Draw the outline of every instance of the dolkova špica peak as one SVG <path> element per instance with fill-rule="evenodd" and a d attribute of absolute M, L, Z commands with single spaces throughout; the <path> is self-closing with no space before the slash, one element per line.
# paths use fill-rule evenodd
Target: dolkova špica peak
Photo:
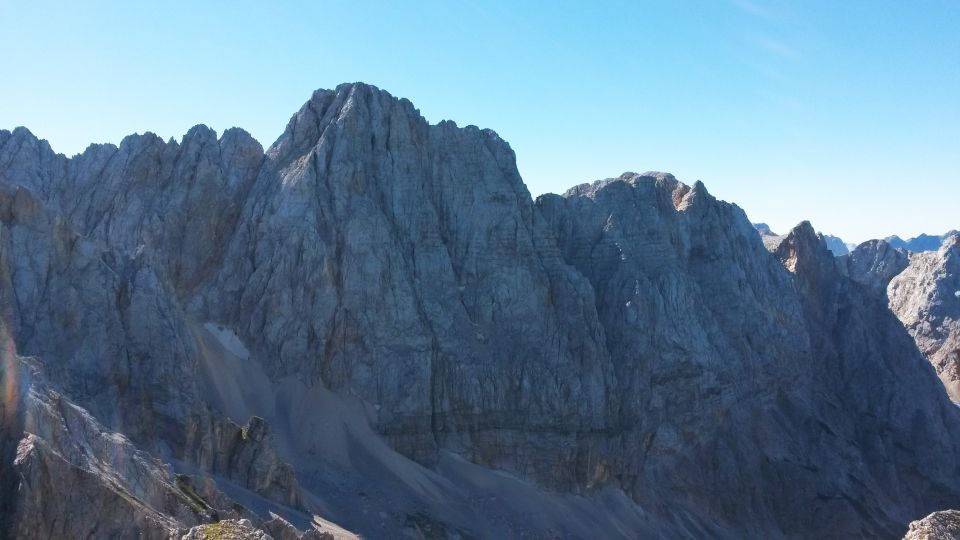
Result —
<path fill-rule="evenodd" d="M 431 126 L 410 102 L 359 82 L 315 92 L 268 150 L 243 131 L 193 127 L 179 143 L 144 133 L 67 158 L 23 128 L 0 132 L 0 300 L 3 373 L 0 388 L 0 538 L 276 538 L 693 538 L 902 537 L 915 519 L 960 506 L 960 415 L 930 362 L 941 365 L 939 336 L 950 333 L 950 306 L 924 310 L 918 289 L 953 292 L 938 281 L 907 278 L 955 263 L 954 245 L 912 259 L 889 252 L 899 271 L 883 273 L 861 250 L 837 260 L 807 222 L 767 247 L 742 210 L 666 173 L 629 173 L 532 199 L 516 168 L 514 152 L 495 132 L 445 121 Z"/>

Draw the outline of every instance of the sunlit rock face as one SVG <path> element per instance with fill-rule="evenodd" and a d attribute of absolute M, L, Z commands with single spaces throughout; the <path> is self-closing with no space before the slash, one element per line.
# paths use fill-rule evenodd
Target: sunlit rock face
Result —
<path fill-rule="evenodd" d="M 838 259 L 840 271 L 855 281 L 868 287 L 871 292 L 883 297 L 891 280 L 900 273 L 910 264 L 910 253 L 903 249 L 894 247 L 884 240 L 871 240 L 860 245 L 845 257 Z"/>
<path fill-rule="evenodd" d="M 689 186 L 664 173 L 626 174 L 532 200 L 517 171 L 512 149 L 492 131 L 425 121 L 412 104 L 366 84 L 316 91 L 267 151 L 241 130 L 192 129 L 179 144 L 146 134 L 65 159 L 24 129 L 0 133 L 0 292 L 9 353 L 37 357 L 51 386 L 81 407 L 106 431 L 124 433 L 139 451 L 172 467 L 175 493 L 190 494 L 177 473 L 214 487 L 195 513 L 153 502 L 131 508 L 128 522 L 157 524 L 155 534 L 208 534 L 212 508 L 245 533 L 350 537 L 349 528 L 369 537 L 699 537 L 900 536 L 909 522 L 960 500 L 960 410 L 949 402 L 931 368 L 879 294 L 888 273 L 874 277 L 886 256 L 854 263 L 837 261 L 807 223 L 770 243 L 771 253 L 739 207 L 715 199 L 699 181 Z M 23 426 L 3 443 L 5 464 L 35 432 Z M 7 505 L 4 524 L 26 524 L 17 505 Z M 4 494 L 26 482 L 4 478 Z M 888 267 L 903 265 L 894 251 Z"/>
<path fill-rule="evenodd" d="M 953 401 L 960 402 L 960 236 L 948 236 L 938 250 L 912 254 L 909 265 L 890 282 L 887 291 L 891 307 L 914 338 L 919 348 L 935 368 Z"/>
<path fill-rule="evenodd" d="M 7 357 L 2 379 L 4 430 L 0 439 L 4 448 L 4 535 L 9 538 L 73 538 L 80 537 L 151 538 L 164 539 L 177 536 L 182 524 L 193 524 L 212 511 L 212 507 L 202 507 L 178 488 L 174 478 L 157 459 L 138 449 L 123 435 L 107 431 L 88 412 L 47 387 L 40 376 L 40 367 L 33 358 Z"/>
<path fill-rule="evenodd" d="M 195 126 L 178 142 L 165 142 L 152 133 L 128 136 L 117 146 L 111 144 L 91 145 L 81 154 L 68 158 L 54 153 L 46 142 L 37 139 L 22 127 L 0 136 L 3 145 L 0 149 L 0 181 L 28 188 L 54 212 L 69 222 L 78 234 L 102 240 L 113 249 L 131 253 L 145 245 L 176 290 L 185 295 L 222 263 L 222 251 L 235 227 L 239 212 L 264 160 L 262 146 L 241 129 L 229 129 L 218 139 L 214 131 L 204 126 Z"/>
<path fill-rule="evenodd" d="M 904 540 L 955 540 L 960 537 L 960 512 L 953 510 L 946 510 L 932 513 L 923 519 L 912 522 L 907 533 L 904 537 Z"/>
<path fill-rule="evenodd" d="M 453 449 L 473 460 L 537 476 L 567 489 L 577 483 L 576 447 L 581 435 L 604 430 L 611 368 L 586 281 L 565 265 L 516 170 L 513 152 L 493 131 L 459 127 L 450 122 L 429 126 L 410 103 L 368 86 L 358 85 L 315 93 L 267 153 L 268 160 L 253 187 L 221 269 L 192 303 L 196 312 L 236 328 L 253 351 L 272 358 L 267 367 L 272 376 L 291 374 L 357 395 L 378 408 L 373 424 L 400 452 L 429 463 L 441 447 Z M 542 453 L 542 449 L 570 447 L 570 453 Z"/>
<path fill-rule="evenodd" d="M 918 348 L 934 367 L 949 395 L 956 402 L 960 402 L 960 245 L 956 234 L 946 236 L 939 250 L 912 252 L 894 246 L 883 240 L 874 240 L 863 244 L 848 256 L 841 259 L 841 267 L 851 278 L 868 287 L 873 292 L 888 299 L 890 307 L 914 339 Z"/>

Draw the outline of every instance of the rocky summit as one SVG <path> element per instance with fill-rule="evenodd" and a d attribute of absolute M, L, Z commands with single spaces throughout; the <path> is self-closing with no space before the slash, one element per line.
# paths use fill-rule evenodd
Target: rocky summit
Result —
<path fill-rule="evenodd" d="M 359 82 L 313 93 L 268 150 L 235 127 L 221 134 L 197 125 L 178 142 L 144 133 L 67 158 L 23 128 L 0 132 L 0 328 L 4 369 L 0 391 L 0 538 L 748 538 L 903 537 L 912 521 L 960 505 L 960 410 L 943 391 L 954 321 L 955 243 L 928 254 L 909 255 L 894 248 L 855 251 L 838 260 L 808 222 L 764 243 L 740 207 L 714 198 L 700 181 L 688 186 L 665 172 L 628 173 L 532 199 L 517 171 L 514 152 L 494 131 L 426 121 L 410 102 Z"/>

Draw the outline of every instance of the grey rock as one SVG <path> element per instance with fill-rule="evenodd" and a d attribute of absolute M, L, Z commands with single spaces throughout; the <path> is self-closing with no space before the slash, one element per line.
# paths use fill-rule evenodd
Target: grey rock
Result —
<path fill-rule="evenodd" d="M 871 240 L 860 245 L 849 254 L 838 259 L 840 271 L 855 281 L 869 288 L 872 292 L 880 297 L 885 297 L 888 283 L 909 265 L 909 255 L 906 250 L 894 247 L 884 240 Z"/>
<path fill-rule="evenodd" d="M 957 253 L 957 236 L 947 236 L 939 250 L 919 252 L 911 252 L 882 240 L 874 240 L 864 243 L 848 256 L 841 259 L 841 269 L 854 280 L 868 287 L 873 293 L 888 299 L 891 308 L 914 339 L 919 349 L 935 368 L 951 398 L 960 402 L 960 322 L 960 304 Z"/>
<path fill-rule="evenodd" d="M 960 512 L 953 510 L 946 510 L 932 513 L 921 520 L 911 522 L 908 532 L 904 537 L 904 540 L 955 540 L 960 539 Z"/>
<path fill-rule="evenodd" d="M 316 92 L 267 153 L 268 159 L 252 190 L 227 256 L 230 261 L 192 305 L 200 319 L 220 321 L 235 329 L 253 352 L 266 359 L 271 376 L 293 375 L 359 397 L 378 407 L 374 427 L 403 454 L 429 464 L 443 446 L 473 461 L 518 472 L 566 489 L 576 485 L 579 472 L 567 462 L 573 456 L 542 452 L 546 448 L 571 445 L 583 434 L 603 429 L 608 405 L 605 392 L 611 369 L 591 301 L 589 284 L 565 265 L 516 170 L 513 152 L 493 131 L 458 127 L 449 121 L 431 127 L 408 102 L 363 84 Z"/>
<path fill-rule="evenodd" d="M 272 536 L 259 529 L 255 528 L 249 520 L 224 520 L 214 523 L 201 525 L 191 528 L 189 532 L 183 536 L 181 540 L 274 540 Z"/>
<path fill-rule="evenodd" d="M 18 128 L 0 144 L 0 182 L 27 187 L 55 212 L 67 218 L 75 230 L 84 236 L 99 239 L 120 252 L 133 252 L 141 246 L 147 246 L 157 259 L 158 270 L 164 271 L 179 293 L 188 294 L 215 268 L 222 264 L 221 257 L 252 183 L 263 162 L 263 149 L 249 134 L 239 129 L 229 129 L 217 140 L 215 131 L 199 124 L 190 130 L 180 143 L 164 141 L 152 133 L 128 136 L 119 145 L 92 145 L 84 152 L 70 159 L 53 153 L 46 141 L 39 141 L 26 129 Z"/>
<path fill-rule="evenodd" d="M 187 463 L 231 480 L 285 504 L 298 505 L 298 488 L 291 469 L 277 458 L 262 422 L 255 420 L 244 430 L 204 404 L 196 384 L 197 346 L 183 313 L 177 306 L 175 293 L 150 268 L 146 250 L 127 258 L 74 233 L 68 223 L 52 214 L 25 187 L 0 185 L 0 306 L 4 312 L 2 335 L 6 350 L 38 357 L 53 388 L 68 395 L 108 429 L 123 433 L 148 452 Z M 47 436 L 25 446 L 21 463 L 49 468 L 57 464 L 56 449 L 48 451 Z M 29 431 L 37 435 L 48 421 L 41 418 Z M 65 470 L 72 462 L 57 466 Z M 126 479 L 127 470 L 117 474 Z"/>
<path fill-rule="evenodd" d="M 427 123 L 410 103 L 365 84 L 315 92 L 266 153 L 244 133 L 193 129 L 180 144 L 144 134 L 67 159 L 22 129 L 0 133 L 0 296 L 18 352 L 38 356 L 49 368 L 52 382 L 104 424 L 159 456 L 224 481 L 221 489 L 260 505 L 282 504 L 329 515 L 373 538 L 408 534 L 491 537 L 699 537 L 896 536 L 914 519 L 960 499 L 960 473 L 953 464 L 960 447 L 960 412 L 937 389 L 935 374 L 883 300 L 838 263 L 808 223 L 764 246 L 741 209 L 713 198 L 700 181 L 689 187 L 664 173 L 628 174 L 531 200 L 509 146 L 491 130 Z M 277 427 L 271 437 L 259 419 L 238 427 L 254 415 Z"/>
<path fill-rule="evenodd" d="M 895 472 L 878 474 L 901 445 L 917 444 L 913 417 L 938 418 L 922 435 L 944 462 L 939 465 L 919 459 L 921 490 L 935 489 L 955 474 L 946 464 L 955 447 L 956 410 L 933 392 L 918 401 L 908 388 L 931 389 L 933 376 L 892 314 L 843 277 L 822 239 L 807 224 L 781 239 L 776 252 L 789 274 L 766 252 L 740 209 L 713 199 L 699 182 L 690 188 L 663 173 L 631 174 L 574 188 L 563 198 L 548 195 L 539 199 L 545 215 L 555 225 L 565 258 L 591 279 L 611 353 L 619 371 L 621 414 L 627 414 L 624 448 L 644 448 L 642 458 L 623 468 L 638 467 L 633 496 L 648 508 L 666 500 L 686 500 L 715 517 L 747 527 L 768 515 L 766 529 L 789 535 L 837 534 L 887 536 L 898 534 L 909 517 L 930 506 L 902 488 Z M 864 448 L 860 441 L 867 431 L 877 446 Z M 795 518 L 817 512 L 818 524 Z M 844 493 L 824 505 L 823 493 Z M 789 478 L 789 494 L 774 487 Z M 951 500 L 949 489 L 932 500 Z M 770 534 L 744 528 L 745 536 Z"/>
<path fill-rule="evenodd" d="M 768 249 L 774 250 L 785 237 L 785 235 L 780 235 L 772 231 L 767 223 L 753 223 L 754 227 L 760 235 Z M 821 233 L 828 248 L 835 256 L 840 256 L 847 255 L 855 246 L 845 242 L 840 238 L 835 236 Z"/>
<path fill-rule="evenodd" d="M 847 243 L 840 238 L 832 235 L 824 235 L 824 240 L 829 251 L 835 256 L 842 256 L 848 254 L 850 250 Z"/>
<path fill-rule="evenodd" d="M 935 368 L 948 393 L 954 401 L 960 402 L 960 297 L 956 294 L 960 289 L 960 237 L 949 236 L 939 250 L 911 254 L 909 266 L 890 281 L 887 291 L 891 308 L 914 338 L 919 348 Z"/>
<path fill-rule="evenodd" d="M 335 540 L 335 536 L 329 532 L 325 532 L 312 528 L 306 532 L 302 532 L 295 527 L 289 522 L 278 516 L 274 516 L 271 520 L 265 521 L 262 525 L 263 530 L 268 533 L 276 540 Z"/>
<path fill-rule="evenodd" d="M 2 536 L 14 538 L 106 538 L 110 537 L 167 538 L 177 537 L 183 528 L 215 517 L 218 511 L 206 501 L 229 502 L 221 494 L 203 500 L 194 491 L 185 491 L 161 461 L 137 448 L 124 435 L 107 430 L 86 411 L 47 386 L 41 377 L 39 363 L 33 358 L 7 357 L 1 379 L 0 399 L 4 429 L 0 439 L 7 452 L 16 444 L 16 452 L 3 475 L 5 507 Z"/>
<path fill-rule="evenodd" d="M 768 224 L 764 223 L 754 223 L 753 226 L 761 236 L 761 237 L 766 236 L 779 236 L 773 232 Z"/>

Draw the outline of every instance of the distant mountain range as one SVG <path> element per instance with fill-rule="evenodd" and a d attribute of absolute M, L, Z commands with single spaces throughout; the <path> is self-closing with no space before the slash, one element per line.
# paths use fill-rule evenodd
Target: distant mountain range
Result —
<path fill-rule="evenodd" d="M 909 251 L 919 252 L 926 251 L 937 251 L 947 237 L 953 236 L 958 234 L 958 230 L 951 230 L 941 235 L 936 235 L 920 234 L 919 236 L 905 240 L 896 235 L 890 236 L 884 239 L 893 247 L 905 249 Z"/>
<path fill-rule="evenodd" d="M 936 251 L 940 248 L 946 238 L 957 235 L 958 231 L 954 229 L 940 235 L 921 234 L 915 237 L 905 240 L 896 235 L 890 236 L 882 239 L 893 247 L 913 252 Z M 847 242 L 838 237 L 820 232 L 828 248 L 836 256 L 846 255 L 857 248 L 859 244 Z M 760 234 L 764 238 L 774 239 L 782 236 L 772 231 L 767 223 L 753 223 L 754 227 Z"/>

